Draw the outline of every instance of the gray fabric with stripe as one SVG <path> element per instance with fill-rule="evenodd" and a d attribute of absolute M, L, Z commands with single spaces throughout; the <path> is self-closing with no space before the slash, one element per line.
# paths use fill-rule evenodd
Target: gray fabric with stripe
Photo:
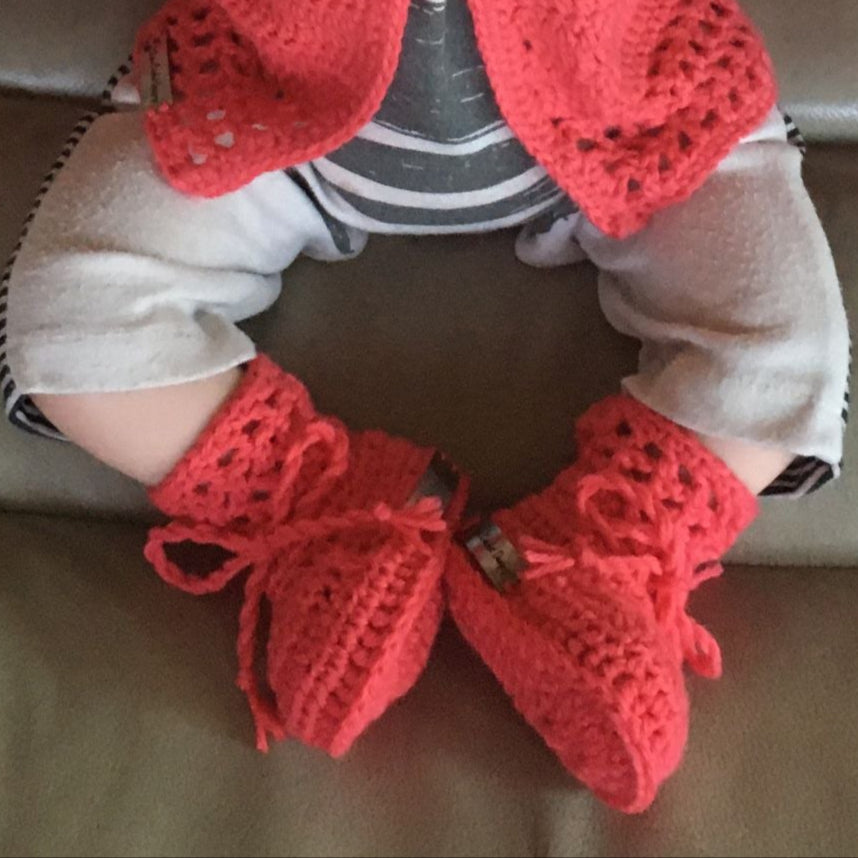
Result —
<path fill-rule="evenodd" d="M 370 200 L 363 196 L 338 187 L 337 191 L 340 197 L 364 214 L 377 220 L 411 227 L 432 226 L 455 226 L 470 227 L 477 223 L 490 223 L 504 218 L 516 211 L 544 204 L 546 208 L 558 200 L 556 187 L 550 179 L 544 179 L 512 198 L 501 199 L 485 205 L 450 209 L 415 208 Z M 319 181 L 326 181 L 320 174 Z"/>
<path fill-rule="evenodd" d="M 412 0 L 399 67 L 391 88 L 376 118 L 382 124 L 441 142 L 456 142 L 482 131 L 498 122 L 500 117 L 474 36 L 470 12 L 465 0 Z"/>
<path fill-rule="evenodd" d="M 320 182 L 329 184 L 360 213 L 382 223 L 412 226 L 438 226 L 487 224 L 539 206 L 543 211 L 565 196 L 514 136 L 490 143 L 506 127 L 495 100 L 474 36 L 470 11 L 465 0 L 412 0 L 399 66 L 390 89 L 372 124 L 412 139 L 408 149 L 360 136 L 320 161 L 317 172 Z M 441 195 L 490 190 L 534 170 L 538 171 L 526 187 L 499 194 L 489 203 L 480 201 L 454 208 Z M 399 190 L 439 196 L 437 200 L 427 199 L 423 206 L 402 205 L 395 192 Z M 333 177 L 324 168 L 325 161 L 350 172 L 348 179 Z M 381 186 L 371 198 L 361 190 L 361 179 L 369 179 Z M 455 147 L 464 143 L 473 144 L 465 153 Z"/>

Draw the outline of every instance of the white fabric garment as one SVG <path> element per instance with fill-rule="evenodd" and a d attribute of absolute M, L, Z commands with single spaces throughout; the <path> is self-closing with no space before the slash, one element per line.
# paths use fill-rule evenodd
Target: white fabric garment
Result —
<path fill-rule="evenodd" d="M 347 258 L 361 251 L 368 234 L 334 219 L 315 198 L 301 171 L 267 173 L 238 191 L 216 199 L 195 199 L 176 192 L 156 172 L 143 133 L 140 113 L 105 114 L 94 122 L 46 193 L 8 278 L 8 363 L 15 388 L 6 409 L 28 394 L 117 391 L 188 382 L 242 364 L 255 355 L 254 344 L 233 323 L 265 310 L 280 294 L 280 272 L 302 253 L 323 261 Z M 589 256 L 600 268 L 600 297 L 611 324 L 643 342 L 639 372 L 624 381 L 627 391 L 669 418 L 707 434 L 742 438 L 820 460 L 830 473 L 841 459 L 843 395 L 847 382 L 850 341 L 831 253 L 800 176 L 800 152 L 788 142 L 783 117 L 776 110 L 758 131 L 740 143 L 690 200 L 657 214 L 646 228 L 626 240 L 609 239 L 570 204 L 568 214 L 526 225 L 515 247 L 521 260 L 540 267 L 568 264 Z"/>

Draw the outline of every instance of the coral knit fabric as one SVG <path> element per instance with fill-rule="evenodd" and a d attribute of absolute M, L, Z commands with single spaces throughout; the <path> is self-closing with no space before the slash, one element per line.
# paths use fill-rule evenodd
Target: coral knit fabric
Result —
<path fill-rule="evenodd" d="M 758 125 L 774 104 L 776 91 L 771 64 L 760 37 L 733 0 L 469 0 L 481 52 L 502 114 L 523 144 L 599 228 L 618 237 L 637 231 L 657 210 L 690 196 L 738 140 Z M 350 140 L 379 108 L 395 73 L 410 0 L 171 0 L 139 33 L 135 59 L 161 44 L 169 52 L 174 102 L 150 111 L 146 128 L 159 165 L 173 186 L 190 194 L 217 196 L 240 187 L 262 173 L 318 158 Z"/>
<path fill-rule="evenodd" d="M 414 684 L 425 665 L 442 616 L 441 578 L 449 544 L 449 530 L 437 498 L 411 498 L 434 453 L 376 431 L 350 434 L 336 420 L 316 414 L 304 386 L 262 356 L 249 365 L 242 384 L 189 453 L 150 497 L 174 521 L 152 530 L 144 553 L 165 581 L 195 595 L 218 591 L 239 575 L 247 575 L 238 641 L 239 685 L 247 695 L 256 724 L 258 748 L 267 749 L 268 737 L 294 737 L 338 756 L 346 752 L 363 730 Z M 176 561 L 173 552 L 185 542 L 218 547 L 226 557 L 216 569 L 201 574 Z M 447 513 L 456 516 L 464 501 L 460 494 Z M 270 606 L 270 620 L 263 636 L 263 605 Z"/>
<path fill-rule="evenodd" d="M 462 549 L 455 549 L 446 573 L 451 613 L 463 633 L 503 684 L 518 709 L 574 775 L 612 806 L 629 813 L 643 811 L 653 802 L 659 786 L 680 764 L 688 732 L 688 703 L 682 672 L 684 661 L 703 676 L 718 677 L 722 659 L 715 639 L 686 613 L 689 596 L 701 583 L 721 573 L 718 560 L 755 516 L 758 503 L 742 483 L 690 434 L 628 397 L 614 397 L 594 406 L 578 423 L 579 461 L 543 492 L 491 517 L 529 562 L 521 580 L 500 593 L 485 581 Z"/>

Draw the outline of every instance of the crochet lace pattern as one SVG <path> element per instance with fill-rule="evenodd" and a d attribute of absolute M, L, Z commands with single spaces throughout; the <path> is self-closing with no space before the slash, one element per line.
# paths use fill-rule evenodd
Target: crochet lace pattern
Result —
<path fill-rule="evenodd" d="M 684 199 L 697 189 L 736 143 L 759 124 L 775 104 L 776 89 L 770 60 L 760 37 L 734 0 L 565 0 L 470 0 L 483 57 L 501 110 L 519 139 L 596 225 L 606 233 L 620 238 L 641 229 L 655 211 Z"/>
<path fill-rule="evenodd" d="M 376 114 L 396 72 L 409 2 L 326 2 L 322 0 L 171 0 L 139 31 L 133 58 L 138 69 L 142 55 L 159 46 L 166 48 L 169 57 L 174 103 L 149 112 L 146 127 L 156 159 L 168 180 L 181 191 L 203 196 L 217 196 L 237 189 L 263 173 L 315 159 L 345 144 Z"/>
<path fill-rule="evenodd" d="M 413 686 L 425 665 L 442 616 L 441 577 L 449 543 L 448 521 L 460 514 L 464 499 L 462 486 L 445 513 L 436 497 L 413 497 L 434 453 L 380 432 L 348 433 L 336 419 L 318 416 L 303 385 L 262 356 L 250 364 L 239 388 L 195 445 L 163 483 L 151 491 L 151 500 L 174 521 L 151 530 L 144 554 L 165 581 L 194 595 L 218 591 L 239 575 L 246 575 L 238 639 L 239 685 L 246 694 L 256 724 L 258 748 L 266 751 L 269 738 L 294 737 L 338 756 L 346 752 L 366 727 Z M 219 547 L 228 556 L 215 571 L 202 575 L 183 568 L 171 558 L 171 548 L 187 543 Z M 261 641 L 263 604 L 271 608 L 266 641 Z"/>
<path fill-rule="evenodd" d="M 500 108 L 517 137 L 600 229 L 619 238 L 641 228 L 655 211 L 689 196 L 743 136 L 759 124 L 776 101 L 776 89 L 771 64 L 759 35 L 733 0 L 469 0 L 479 44 Z M 323 156 L 351 139 L 378 109 L 397 69 L 409 0 L 171 0 L 139 33 L 134 61 L 161 44 L 170 62 L 174 101 L 149 112 L 146 127 L 157 160 L 167 179 L 182 192 L 214 197 L 240 187 L 260 174 Z"/>
<path fill-rule="evenodd" d="M 519 581 L 498 592 L 483 579 L 464 549 L 454 548 L 446 575 L 451 612 L 462 632 L 496 675 L 519 710 L 571 772 L 611 806 L 630 813 L 644 811 L 654 800 L 659 786 L 680 764 L 688 733 L 688 702 L 682 674 L 683 662 L 707 678 L 721 675 L 721 654 L 715 639 L 686 612 L 689 595 L 703 582 L 721 574 L 718 560 L 756 515 L 757 499 L 693 436 L 629 397 L 614 397 L 595 405 L 578 423 L 579 462 L 561 474 L 547 490 L 491 517 L 527 561 Z"/>

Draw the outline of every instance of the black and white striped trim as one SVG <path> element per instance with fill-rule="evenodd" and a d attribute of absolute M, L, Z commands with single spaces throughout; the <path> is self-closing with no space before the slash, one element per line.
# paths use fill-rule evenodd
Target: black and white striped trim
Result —
<path fill-rule="evenodd" d="M 789 114 L 783 112 L 784 121 L 786 125 L 788 142 L 797 147 L 801 151 L 803 155 L 807 153 L 807 144 L 805 139 L 795 122 Z"/>
<path fill-rule="evenodd" d="M 114 100 L 114 95 L 116 88 L 120 81 L 131 73 L 133 69 L 132 58 L 130 54 L 128 58 L 117 70 L 109 80 L 101 94 L 99 114 L 108 113 L 113 112 L 116 108 Z"/>
<path fill-rule="evenodd" d="M 62 434 L 42 414 L 29 397 L 18 391 L 7 362 L 7 317 L 9 288 L 13 270 L 33 223 L 44 200 L 57 176 L 65 166 L 76 148 L 99 116 L 114 110 L 113 93 L 120 80 L 131 72 L 131 63 L 129 58 L 110 79 L 102 94 L 99 110 L 83 115 L 66 141 L 57 159 L 44 179 L 30 211 L 25 219 L 21 234 L 0 278 L 0 386 L 6 415 L 13 425 L 28 432 L 55 439 L 63 439 Z"/>
<path fill-rule="evenodd" d="M 815 491 L 840 475 L 841 465 L 832 465 L 814 457 L 797 457 L 781 475 L 762 492 L 763 496 L 800 497 Z"/>
<path fill-rule="evenodd" d="M 842 474 L 843 460 L 835 464 L 828 463 L 818 458 L 802 456 L 795 459 L 781 475 L 762 492 L 763 496 L 801 497 L 815 491 Z M 847 386 L 845 393 L 841 413 L 842 429 L 845 433 L 850 413 L 850 385 L 852 374 L 853 349 L 850 341 Z"/>

